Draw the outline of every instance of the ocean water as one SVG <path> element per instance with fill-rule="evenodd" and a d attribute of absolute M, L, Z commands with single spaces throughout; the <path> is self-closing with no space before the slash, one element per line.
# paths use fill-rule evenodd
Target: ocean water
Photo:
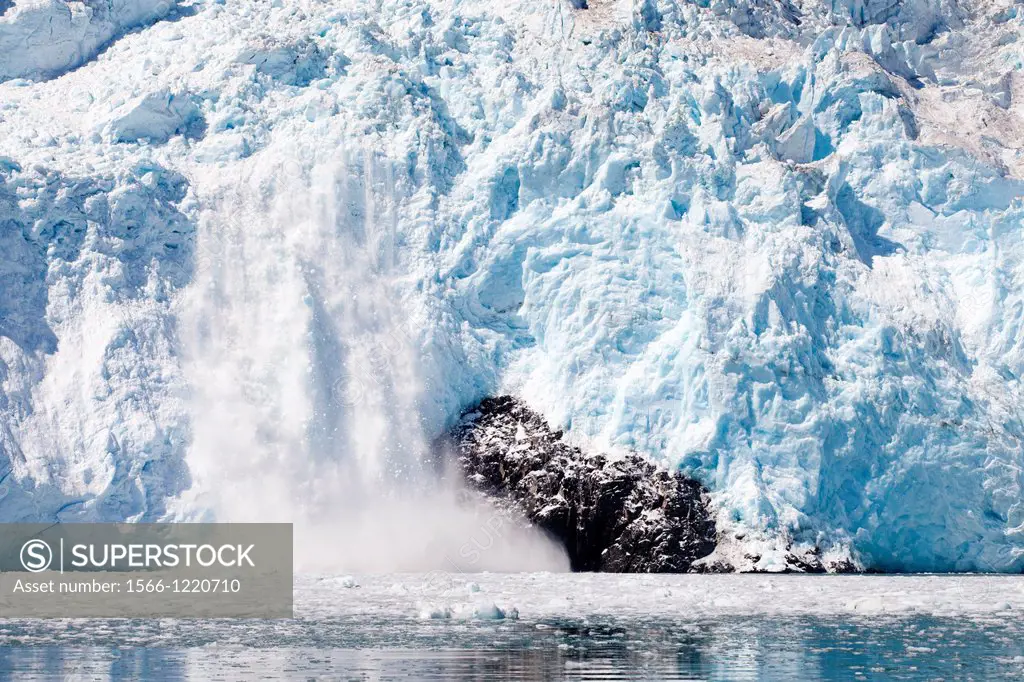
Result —
<path fill-rule="evenodd" d="M 37 680 L 242 680 L 265 679 L 328 680 L 463 680 L 644 679 L 667 680 L 901 679 L 1019 679 L 1024 676 L 1024 641 L 1020 619 L 1024 581 L 1020 577 L 941 576 L 626 576 L 575 574 L 437 574 L 298 577 L 294 620 L 0 620 L 0 678 Z"/>

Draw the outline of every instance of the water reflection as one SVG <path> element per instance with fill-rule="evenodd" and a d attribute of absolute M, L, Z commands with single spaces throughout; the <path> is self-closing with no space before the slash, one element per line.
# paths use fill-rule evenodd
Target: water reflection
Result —
<path fill-rule="evenodd" d="M 696 622 L 595 620 L 501 623 L 360 622 L 352 619 L 274 623 L 266 621 L 161 621 L 159 626 L 150 621 L 0 621 L 0 678 L 23 680 L 241 680 L 264 679 L 427 680 L 593 680 L 932 679 L 936 678 L 1019 679 L 1024 675 L 1024 647 L 1019 626 L 1010 619 L 974 621 L 928 618 L 848 621 L 805 617 L 729 619 Z"/>
<path fill-rule="evenodd" d="M 0 679 L 75 682 L 93 680 L 137 680 L 144 679 L 183 680 L 188 678 L 188 652 L 183 650 L 163 649 L 122 649 L 111 647 L 68 648 L 57 646 L 19 646 L 0 648 Z"/>

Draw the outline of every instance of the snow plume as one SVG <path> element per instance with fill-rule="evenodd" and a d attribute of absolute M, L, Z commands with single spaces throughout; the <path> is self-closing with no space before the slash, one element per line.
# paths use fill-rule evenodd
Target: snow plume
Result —
<path fill-rule="evenodd" d="M 185 516 L 207 510 L 220 521 L 286 521 L 296 523 L 298 568 L 407 570 L 562 569 L 566 565 L 560 549 L 546 539 L 515 527 L 514 521 L 473 500 L 432 463 L 421 417 L 426 387 L 419 368 L 430 360 L 421 353 L 428 309 L 415 296 L 396 254 L 403 188 L 396 186 L 393 167 L 380 153 L 343 140 L 319 161 L 313 148 L 304 146 L 242 162 L 202 200 L 192 284 L 180 301 L 184 366 L 189 386 L 193 436 L 188 463 L 196 484 L 182 501 Z"/>

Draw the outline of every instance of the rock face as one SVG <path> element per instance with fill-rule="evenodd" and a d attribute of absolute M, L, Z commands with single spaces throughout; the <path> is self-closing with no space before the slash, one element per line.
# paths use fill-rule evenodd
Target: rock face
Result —
<path fill-rule="evenodd" d="M 603 455 L 589 455 L 563 441 L 561 431 L 552 432 L 545 420 L 511 396 L 488 398 L 467 414 L 448 437 L 467 479 L 481 490 L 518 507 L 533 522 L 565 543 L 573 570 L 617 572 L 684 572 L 692 570 L 694 562 L 715 550 L 716 529 L 706 504 L 706 490 L 697 482 L 659 467 L 637 454 L 615 460 Z"/>

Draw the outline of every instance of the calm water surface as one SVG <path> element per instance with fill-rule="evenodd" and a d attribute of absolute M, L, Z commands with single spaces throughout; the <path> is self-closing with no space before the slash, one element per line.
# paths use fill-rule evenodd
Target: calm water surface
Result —
<path fill-rule="evenodd" d="M 446 589 L 425 597 L 476 600 L 489 593 L 506 600 L 519 596 L 519 618 L 487 620 L 424 616 L 422 594 L 405 595 L 413 581 L 395 585 L 392 578 L 367 582 L 355 589 L 341 589 L 324 582 L 297 589 L 297 618 L 283 621 L 77 620 L 0 621 L 0 680 L 245 680 L 268 679 L 323 680 L 756 680 L 835 679 L 979 680 L 1024 679 L 1024 628 L 1016 595 L 1021 582 L 955 584 L 814 579 L 724 578 L 705 582 L 692 578 L 560 578 L 541 582 L 550 592 L 528 589 L 529 578 L 481 580 L 470 584 L 469 596 Z M 886 603 L 913 598 L 927 604 L 931 589 L 939 600 L 969 593 L 979 609 L 993 596 L 1012 595 L 1012 603 L 958 615 L 923 614 L 912 605 L 897 613 L 833 613 L 833 604 L 825 604 L 819 613 L 787 614 L 784 604 L 814 596 L 824 584 L 828 595 L 853 584 L 855 594 L 835 596 L 836 604 Z M 772 601 L 762 597 L 766 613 L 715 613 L 715 608 L 732 608 L 717 594 L 740 594 L 762 588 Z M 706 599 L 693 588 L 708 585 Z M 884 595 L 872 602 L 867 595 L 872 592 Z"/>

